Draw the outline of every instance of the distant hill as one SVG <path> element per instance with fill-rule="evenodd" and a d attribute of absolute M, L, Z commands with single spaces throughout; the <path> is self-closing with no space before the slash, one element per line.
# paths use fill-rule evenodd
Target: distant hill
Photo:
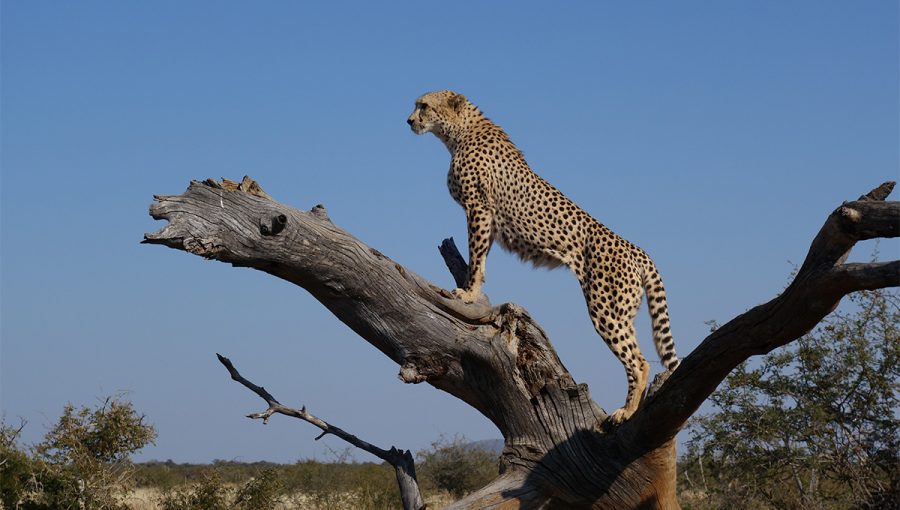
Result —
<path fill-rule="evenodd" d="M 487 451 L 499 456 L 504 448 L 504 441 L 501 439 L 487 439 L 485 440 L 476 441 L 465 444 L 468 447 L 474 449 L 479 449 Z"/>

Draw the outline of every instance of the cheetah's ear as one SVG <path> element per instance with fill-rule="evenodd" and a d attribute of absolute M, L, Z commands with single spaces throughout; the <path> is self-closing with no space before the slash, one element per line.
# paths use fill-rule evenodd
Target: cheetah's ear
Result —
<path fill-rule="evenodd" d="M 451 93 L 451 95 L 447 101 L 448 105 L 457 113 L 461 111 L 467 100 L 462 94 L 455 93 Z"/>

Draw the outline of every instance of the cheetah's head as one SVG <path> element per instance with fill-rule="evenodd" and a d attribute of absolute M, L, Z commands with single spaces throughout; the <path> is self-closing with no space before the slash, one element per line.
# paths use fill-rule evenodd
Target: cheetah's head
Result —
<path fill-rule="evenodd" d="M 442 139 L 452 136 L 453 128 L 462 122 L 470 104 L 463 95 L 450 91 L 439 91 L 425 94 L 416 100 L 415 109 L 407 120 L 413 132 L 420 135 L 430 131 Z"/>

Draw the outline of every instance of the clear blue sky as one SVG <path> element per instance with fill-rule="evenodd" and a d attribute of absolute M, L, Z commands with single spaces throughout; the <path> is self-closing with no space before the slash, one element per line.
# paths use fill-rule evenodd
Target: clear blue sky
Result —
<path fill-rule="evenodd" d="M 461 91 L 508 131 L 536 170 L 596 217 L 652 254 L 667 284 L 677 349 L 684 356 L 707 334 L 706 320 L 724 321 L 780 292 L 830 210 L 898 174 L 898 9 L 896 1 L 722 2 L 444 2 L 56 2 L 9 0 L 2 3 L 2 361 L 2 410 L 7 420 L 29 419 L 25 440 L 37 441 L 66 403 L 93 404 L 99 396 L 123 390 L 159 429 L 159 440 L 138 457 L 187 461 L 328 458 L 313 426 L 278 417 L 265 427 L 242 416 L 261 409 L 262 401 L 228 379 L 213 353 L 228 354 L 243 373 L 287 404 L 300 405 L 378 445 L 421 449 L 440 434 L 461 433 L 474 440 L 499 436 L 492 425 L 472 409 L 427 385 L 404 385 L 395 377 L 399 369 L 301 290 L 272 277 L 156 246 L 139 245 L 142 234 L 163 227 L 146 214 L 153 194 L 178 194 L 194 179 L 251 174 L 273 197 L 302 209 L 324 202 L 336 224 L 440 285 L 452 286 L 435 246 L 448 234 L 465 243 L 465 217 L 444 188 L 449 155 L 435 137 L 415 137 L 404 122 L 418 94 L 444 88 Z M 591 328 L 576 280 L 567 271 L 534 270 L 495 248 L 488 261 L 486 290 L 494 302 L 522 303 L 546 328 L 566 365 L 608 411 L 620 406 L 625 396 L 625 373 Z M 643 348 L 658 370 L 643 311 L 637 320 Z M 898 256 L 898 244 L 882 243 L 882 254 Z M 868 259 L 869 244 L 853 257 Z"/>

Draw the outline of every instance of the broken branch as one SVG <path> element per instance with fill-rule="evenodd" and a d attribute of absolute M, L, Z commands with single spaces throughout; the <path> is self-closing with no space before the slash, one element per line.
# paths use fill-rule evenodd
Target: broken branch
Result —
<path fill-rule="evenodd" d="M 264 412 L 247 415 L 250 419 L 262 419 L 265 424 L 272 414 L 280 414 L 300 419 L 308 422 L 321 429 L 322 433 L 316 437 L 317 441 L 327 434 L 331 434 L 391 464 L 395 469 L 403 503 L 405 510 L 421 510 L 425 506 L 416 480 L 415 467 L 411 452 L 393 447 L 389 450 L 382 449 L 358 438 L 358 437 L 330 424 L 308 412 L 304 406 L 300 409 L 290 408 L 279 403 L 265 388 L 256 385 L 242 376 L 227 357 L 217 353 L 217 358 L 228 371 L 232 379 L 238 382 L 258 395 L 268 404 L 268 408 Z"/>

